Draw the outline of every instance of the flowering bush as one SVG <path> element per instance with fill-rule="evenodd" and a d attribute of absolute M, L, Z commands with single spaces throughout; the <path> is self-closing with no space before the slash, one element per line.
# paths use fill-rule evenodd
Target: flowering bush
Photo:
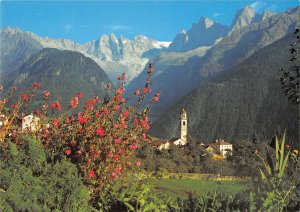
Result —
<path fill-rule="evenodd" d="M 126 76 L 124 74 L 117 79 L 118 83 L 114 90 L 111 84 L 106 85 L 112 95 L 100 100 L 98 97 L 93 97 L 89 100 L 85 102 L 83 109 L 78 108 L 79 102 L 83 94 L 80 92 L 70 100 L 69 108 L 63 111 L 59 99 L 50 103 L 51 92 L 44 90 L 42 92 L 40 83 L 34 83 L 33 87 L 21 93 L 17 101 L 11 104 L 12 97 L 16 92 L 16 88 L 11 89 L 7 97 L 0 100 L 0 111 L 5 120 L 4 124 L 0 130 L 0 139 L 1 145 L 6 145 L 8 139 L 18 144 L 20 136 L 24 134 L 36 137 L 44 145 L 48 160 L 55 162 L 66 158 L 77 165 L 81 174 L 89 186 L 94 197 L 98 197 L 105 187 L 111 184 L 114 180 L 123 176 L 132 168 L 140 166 L 141 162 L 132 157 L 141 144 L 141 142 L 147 138 L 146 133 L 150 126 L 148 116 L 149 109 L 152 103 L 158 101 L 160 94 L 158 91 L 144 109 L 140 108 L 141 103 L 147 94 L 152 92 L 150 86 L 150 79 L 153 72 L 153 68 L 150 64 L 146 84 L 141 90 L 137 90 L 127 99 L 124 97 Z M 39 122 L 30 123 L 34 128 L 21 131 L 17 125 L 17 120 L 26 109 L 30 108 L 29 105 L 33 98 L 38 95 L 42 95 L 44 100 L 40 109 L 34 108 L 34 114 L 40 118 Z M 127 104 L 128 99 L 136 98 L 136 103 L 132 105 Z"/>

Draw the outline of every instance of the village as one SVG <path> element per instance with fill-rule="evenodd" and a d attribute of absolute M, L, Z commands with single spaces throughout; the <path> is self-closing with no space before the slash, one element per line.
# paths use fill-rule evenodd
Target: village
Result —
<path fill-rule="evenodd" d="M 183 108 L 180 114 L 179 120 L 180 126 L 180 137 L 178 138 L 173 138 L 169 140 L 163 140 L 153 137 L 151 137 L 152 143 L 153 146 L 160 150 L 167 149 L 174 145 L 185 146 L 188 144 L 188 118 L 186 110 Z M 217 160 L 221 160 L 226 159 L 227 155 L 232 155 L 233 147 L 232 143 L 227 142 L 223 139 L 218 139 L 214 142 L 209 144 L 205 144 L 201 142 L 201 146 L 203 146 L 206 151 L 212 158 L 213 159 Z"/>
<path fill-rule="evenodd" d="M 162 140 L 158 138 L 152 136 L 148 136 L 151 141 L 151 145 L 159 150 L 168 149 L 173 145 L 180 146 L 186 146 L 188 143 L 188 118 L 186 110 L 183 108 L 181 112 L 179 117 L 180 129 L 180 138 L 172 138 L 169 140 Z M 218 160 L 225 160 L 228 155 L 232 155 L 233 147 L 232 143 L 227 142 L 223 139 L 217 139 L 215 142 L 208 144 L 201 143 L 201 147 L 202 145 L 206 151 L 213 159 Z M 22 117 L 17 117 L 15 125 L 18 127 L 14 130 L 28 131 L 34 131 L 38 129 L 40 124 L 40 118 L 32 113 L 28 115 L 22 114 Z M 6 124 L 7 120 L 5 115 L 0 114 L 0 129 Z"/>

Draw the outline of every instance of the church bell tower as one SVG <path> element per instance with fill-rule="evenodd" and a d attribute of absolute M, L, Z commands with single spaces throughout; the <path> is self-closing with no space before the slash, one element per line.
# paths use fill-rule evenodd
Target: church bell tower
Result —
<path fill-rule="evenodd" d="M 180 114 L 180 125 L 181 123 L 180 130 L 180 138 L 182 141 L 182 145 L 188 144 L 187 143 L 187 114 L 185 110 L 183 108 Z"/>

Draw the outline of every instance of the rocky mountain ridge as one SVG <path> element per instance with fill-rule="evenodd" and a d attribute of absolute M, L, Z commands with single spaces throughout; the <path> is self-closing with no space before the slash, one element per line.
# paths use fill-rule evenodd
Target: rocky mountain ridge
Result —
<path fill-rule="evenodd" d="M 20 37 L 25 36 L 29 38 L 38 45 L 42 48 L 53 48 L 63 50 L 76 51 L 81 53 L 97 62 L 107 73 L 112 81 L 116 83 L 116 76 L 126 72 L 128 82 L 137 76 L 144 67 L 149 59 L 141 57 L 143 53 L 151 49 L 160 49 L 167 48 L 170 42 L 162 42 L 151 39 L 141 35 L 135 37 L 131 40 L 122 36 L 118 38 L 112 33 L 108 35 L 103 35 L 98 39 L 82 44 L 73 41 L 68 39 L 53 39 L 46 37 L 41 37 L 31 32 L 24 32 L 17 28 L 12 28 L 8 27 L 1 30 L 3 43 L 8 43 L 3 39 L 11 39 L 8 37 L 18 34 Z"/>
<path fill-rule="evenodd" d="M 153 77 L 152 90 L 160 90 L 162 99 L 152 108 L 152 118 L 155 120 L 174 103 L 179 99 L 203 83 L 207 82 L 217 75 L 222 74 L 233 67 L 241 63 L 254 53 L 280 39 L 286 35 L 294 31 L 295 28 L 299 23 L 300 6 L 288 11 L 265 17 L 260 21 L 251 23 L 232 32 L 211 46 L 202 54 L 190 54 L 185 57 L 177 55 L 185 60 L 176 60 L 175 64 L 169 63 L 176 53 L 165 53 L 157 56 L 151 60 L 157 70 Z M 132 91 L 136 88 L 143 86 L 147 69 L 143 69 L 145 70 L 127 86 L 128 90 Z M 187 55 L 187 52 L 182 53 Z"/>

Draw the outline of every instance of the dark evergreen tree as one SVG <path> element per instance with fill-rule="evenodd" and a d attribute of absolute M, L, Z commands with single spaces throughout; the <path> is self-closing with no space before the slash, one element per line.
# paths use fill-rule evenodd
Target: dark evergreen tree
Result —
<path fill-rule="evenodd" d="M 299 80 L 300 74 L 300 56 L 299 52 L 300 40 L 300 36 L 299 29 L 296 29 L 294 33 L 296 36 L 296 41 L 289 45 L 290 54 L 291 56 L 289 60 L 292 64 L 288 70 L 286 70 L 283 68 L 280 70 L 283 72 L 280 78 L 281 83 L 281 87 L 284 93 L 288 96 L 288 100 L 295 104 L 299 104 L 300 100 Z"/>

